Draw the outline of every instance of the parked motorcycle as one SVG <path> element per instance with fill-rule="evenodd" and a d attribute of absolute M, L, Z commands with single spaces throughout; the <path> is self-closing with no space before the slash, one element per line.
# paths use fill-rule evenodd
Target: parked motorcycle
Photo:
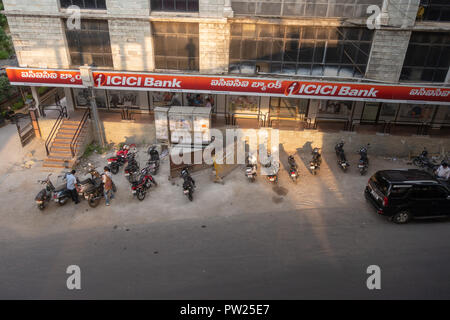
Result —
<path fill-rule="evenodd" d="M 426 169 L 427 170 L 431 172 L 434 172 L 439 166 L 438 164 L 431 160 L 428 156 L 428 152 L 425 147 L 424 149 L 420 155 L 414 158 L 412 162 L 415 166 Z"/>
<path fill-rule="evenodd" d="M 181 176 L 183 179 L 184 180 L 183 185 L 183 193 L 187 196 L 190 201 L 193 201 L 193 194 L 195 187 L 195 182 L 190 175 L 187 169 L 188 168 L 186 168 L 181 171 Z"/>
<path fill-rule="evenodd" d="M 153 175 L 156 175 L 159 169 L 160 163 L 160 158 L 159 153 L 154 146 L 149 148 L 148 153 L 150 157 L 150 158 L 147 163 L 150 169 L 150 173 Z"/>
<path fill-rule="evenodd" d="M 150 173 L 150 169 L 151 168 L 147 167 L 141 170 L 139 179 L 135 181 L 132 182 L 131 187 L 132 192 L 133 196 L 136 196 L 139 201 L 143 201 L 145 198 L 147 192 L 151 187 L 151 185 L 157 186 L 156 182 Z"/>
<path fill-rule="evenodd" d="M 97 207 L 101 200 L 104 195 L 102 178 L 98 171 L 91 165 L 88 166 L 89 173 L 91 177 L 83 181 L 77 181 L 76 188 L 79 196 L 87 200 L 90 207 L 94 208 Z"/>
<path fill-rule="evenodd" d="M 367 172 L 369 164 L 369 160 L 367 154 L 369 145 L 368 143 L 366 147 L 361 147 L 359 151 L 358 152 L 360 156 L 358 167 L 359 170 L 361 175 L 363 175 Z"/>
<path fill-rule="evenodd" d="M 342 140 L 340 143 L 336 144 L 335 149 L 338 160 L 338 164 L 344 172 L 347 170 L 350 165 L 347 160 L 343 149 L 344 143 Z"/>
<path fill-rule="evenodd" d="M 67 189 L 66 184 L 60 186 L 56 188 L 54 186 L 50 179 L 51 173 L 50 173 L 45 180 L 38 180 L 38 184 L 39 183 L 46 186 L 39 192 L 35 198 L 35 200 L 39 210 L 44 210 L 46 206 L 52 199 L 56 202 L 61 206 L 66 204 L 71 197 L 70 193 Z M 58 177 L 63 177 L 62 175 Z"/>
<path fill-rule="evenodd" d="M 127 178 L 130 183 L 133 181 L 133 177 L 138 173 L 140 168 L 139 164 L 135 158 L 135 154 L 134 153 L 130 153 L 127 157 L 128 157 L 127 165 L 124 170 L 124 174 Z"/>
<path fill-rule="evenodd" d="M 298 178 L 298 168 L 295 159 L 293 155 L 292 155 L 288 157 L 289 169 L 289 174 L 292 181 L 296 183 Z"/>
<path fill-rule="evenodd" d="M 257 170 L 257 165 L 255 157 L 249 155 L 247 161 L 246 169 L 245 172 L 246 176 L 250 182 L 254 182 L 256 180 Z"/>
<path fill-rule="evenodd" d="M 133 144 L 129 146 L 128 145 L 124 145 L 121 149 L 116 152 L 116 156 L 107 159 L 109 165 L 111 170 L 111 173 L 116 174 L 118 173 L 121 166 L 128 162 L 129 157 L 135 153 L 136 151 L 136 146 Z"/>
<path fill-rule="evenodd" d="M 274 160 L 273 159 L 271 154 L 269 151 L 268 155 L 268 159 L 267 163 L 263 165 L 265 169 L 264 172 L 266 173 L 267 179 L 270 182 L 277 183 L 278 181 L 279 162 Z"/>
<path fill-rule="evenodd" d="M 312 174 L 315 175 L 320 168 L 321 163 L 322 159 L 321 160 L 321 155 L 319 152 L 319 148 L 314 148 L 312 151 L 312 159 L 310 162 L 310 169 Z"/>

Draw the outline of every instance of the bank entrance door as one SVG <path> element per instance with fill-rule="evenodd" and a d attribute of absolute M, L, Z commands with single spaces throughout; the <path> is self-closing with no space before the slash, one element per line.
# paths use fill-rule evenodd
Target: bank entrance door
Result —
<path fill-rule="evenodd" d="M 270 97 L 270 107 L 268 123 L 269 126 L 279 128 L 298 128 L 304 121 L 305 116 L 308 112 L 309 100 L 307 99 L 281 98 L 277 97 Z"/>

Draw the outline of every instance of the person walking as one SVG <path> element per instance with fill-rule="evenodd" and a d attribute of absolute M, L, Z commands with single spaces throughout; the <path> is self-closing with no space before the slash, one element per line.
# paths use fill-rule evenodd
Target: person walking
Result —
<path fill-rule="evenodd" d="M 108 166 L 104 166 L 104 172 L 102 176 L 102 180 L 104 187 L 104 195 L 106 203 L 106 207 L 110 205 L 110 199 L 114 198 L 113 186 L 112 175 Z"/>
<path fill-rule="evenodd" d="M 75 185 L 77 181 L 75 175 L 76 171 L 74 170 L 71 171 L 71 172 L 66 175 L 66 186 L 69 191 L 71 195 L 71 197 L 74 203 L 77 204 L 79 203 L 78 194 L 77 190 Z"/>

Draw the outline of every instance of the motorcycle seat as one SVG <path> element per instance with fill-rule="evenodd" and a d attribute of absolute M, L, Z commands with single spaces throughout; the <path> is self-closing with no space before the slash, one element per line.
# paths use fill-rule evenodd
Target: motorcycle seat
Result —
<path fill-rule="evenodd" d="M 55 190 L 55 192 L 59 192 L 64 191 L 68 188 L 67 187 L 66 185 L 62 185 L 58 186 Z"/>

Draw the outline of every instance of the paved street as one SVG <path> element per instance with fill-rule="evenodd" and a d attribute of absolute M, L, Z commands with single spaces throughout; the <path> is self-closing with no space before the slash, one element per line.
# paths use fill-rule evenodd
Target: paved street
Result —
<path fill-rule="evenodd" d="M 295 186 L 282 168 L 279 186 L 272 186 L 260 176 L 254 184 L 246 182 L 243 169 L 237 167 L 225 180 L 225 185 L 212 184 L 209 170 L 194 174 L 198 186 L 192 203 L 187 200 L 178 181 L 173 184 L 167 180 L 167 160 L 162 161 L 162 172 L 155 176 L 159 184 L 142 203 L 133 198 L 122 172 L 113 178 L 120 188 L 110 208 L 103 204 L 93 210 L 84 200 L 77 207 L 70 202 L 62 208 L 53 203 L 42 213 L 35 207 L 34 197 L 41 186 L 34 182 L 47 176 L 38 162 L 28 170 L 20 166 L 30 148 L 42 148 L 33 145 L 14 157 L 16 163 L 5 164 L 0 181 L 0 222 L 0 298 L 57 298 L 219 299 L 384 298 L 450 298 L 450 220 L 416 221 L 406 225 L 396 225 L 377 215 L 364 199 L 362 191 L 371 173 L 379 169 L 408 167 L 405 161 L 372 157 L 369 175 L 361 177 L 354 167 L 344 174 L 337 167 L 334 153 L 324 154 L 324 161 L 318 177 L 310 175 L 303 164 L 311 156 L 300 152 L 296 155 L 300 168 L 300 179 Z M 69 291 L 66 287 L 66 267 L 77 264 L 81 269 L 82 291 Z M 370 265 L 381 266 L 381 291 L 369 291 L 366 287 L 366 268 Z M 106 156 L 96 156 L 91 160 L 100 169 L 104 164 Z M 349 161 L 354 164 L 358 155 L 349 153 Z M 141 150 L 140 161 L 146 160 Z M 55 183 L 58 172 L 54 172 L 53 179 Z"/>

